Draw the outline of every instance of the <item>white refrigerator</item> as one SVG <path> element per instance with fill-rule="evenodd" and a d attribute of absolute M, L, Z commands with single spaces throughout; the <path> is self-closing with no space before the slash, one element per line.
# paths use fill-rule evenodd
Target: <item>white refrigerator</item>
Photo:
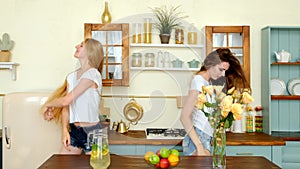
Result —
<path fill-rule="evenodd" d="M 58 154 L 61 146 L 61 126 L 53 121 L 49 122 L 44 120 L 42 115 L 39 111 L 40 107 L 46 100 L 49 94 L 50 93 L 36 92 L 26 92 L 24 93 L 11 93 L 4 96 L 2 108 L 2 148 L 3 153 L 2 156 L 3 169 L 36 169 L 53 154 Z"/>

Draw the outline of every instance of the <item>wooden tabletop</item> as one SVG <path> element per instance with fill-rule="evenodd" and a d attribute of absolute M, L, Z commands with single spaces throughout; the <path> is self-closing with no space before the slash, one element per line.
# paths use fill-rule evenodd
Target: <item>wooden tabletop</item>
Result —
<path fill-rule="evenodd" d="M 144 131 L 138 130 L 130 130 L 129 132 L 125 134 L 121 134 L 114 131 L 110 131 L 109 134 L 109 144 L 120 144 L 129 145 L 133 144 L 138 145 L 145 145 L 143 144 L 150 145 L 181 145 L 182 141 L 181 139 L 147 139 Z M 226 143 L 229 146 L 247 145 L 260 146 L 284 146 L 285 144 L 285 140 L 280 137 L 276 137 L 263 133 L 235 133 L 227 132 Z"/>
<path fill-rule="evenodd" d="M 86 155 L 54 155 L 48 159 L 45 163 L 41 165 L 38 169 L 92 169 L 89 163 L 90 156 Z M 240 169 L 244 168 L 251 169 L 279 169 L 281 168 L 263 157 L 253 156 L 227 156 L 226 159 L 226 169 Z M 148 169 L 155 168 L 149 166 L 144 160 L 143 156 L 125 156 L 111 155 L 111 163 L 109 169 Z M 179 164 L 174 168 L 179 169 L 212 169 L 212 156 L 182 156 Z"/>

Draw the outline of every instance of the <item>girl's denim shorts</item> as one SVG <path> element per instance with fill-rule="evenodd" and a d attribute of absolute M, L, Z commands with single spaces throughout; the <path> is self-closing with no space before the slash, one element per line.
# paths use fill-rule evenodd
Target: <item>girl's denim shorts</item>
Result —
<path fill-rule="evenodd" d="M 187 134 L 184 139 L 182 144 L 183 150 L 183 154 L 187 156 L 194 155 L 192 154 L 196 151 L 196 147 L 195 145 L 191 139 Z M 208 135 L 199 129 L 195 127 L 194 128 L 197 134 L 205 149 L 206 149 L 211 152 L 211 145 L 212 137 Z"/>
<path fill-rule="evenodd" d="M 101 129 L 101 124 L 99 123 L 93 126 L 85 127 L 75 126 L 72 122 L 70 125 L 70 132 L 71 145 L 74 147 L 80 148 L 81 149 L 86 153 L 90 151 L 91 151 L 91 145 L 89 148 L 87 145 L 87 133 L 88 133 L 96 129 Z"/>

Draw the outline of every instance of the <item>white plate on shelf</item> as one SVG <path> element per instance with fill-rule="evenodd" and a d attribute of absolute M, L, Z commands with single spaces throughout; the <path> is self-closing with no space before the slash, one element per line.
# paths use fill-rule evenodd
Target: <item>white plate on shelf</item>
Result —
<path fill-rule="evenodd" d="M 276 78 L 272 79 L 271 80 L 271 95 L 284 95 L 286 90 L 286 86 L 283 80 L 279 79 L 274 79 Z"/>
<path fill-rule="evenodd" d="M 300 83 L 300 78 L 295 78 L 290 80 L 289 81 L 287 87 L 288 85 L 288 91 L 290 94 L 291 95 L 296 95 L 294 94 L 292 89 L 295 84 Z"/>
<path fill-rule="evenodd" d="M 295 83 L 292 87 L 292 94 L 295 95 L 300 95 L 300 81 L 299 83 Z"/>

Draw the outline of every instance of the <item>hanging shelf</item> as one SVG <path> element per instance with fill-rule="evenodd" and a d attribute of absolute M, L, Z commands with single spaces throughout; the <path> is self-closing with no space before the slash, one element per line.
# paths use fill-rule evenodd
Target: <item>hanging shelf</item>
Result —
<path fill-rule="evenodd" d="M 16 66 L 20 65 L 19 64 L 14 62 L 0 62 L 0 69 L 9 69 L 11 72 L 11 76 L 13 81 L 14 80 L 15 82 L 16 78 Z"/>

